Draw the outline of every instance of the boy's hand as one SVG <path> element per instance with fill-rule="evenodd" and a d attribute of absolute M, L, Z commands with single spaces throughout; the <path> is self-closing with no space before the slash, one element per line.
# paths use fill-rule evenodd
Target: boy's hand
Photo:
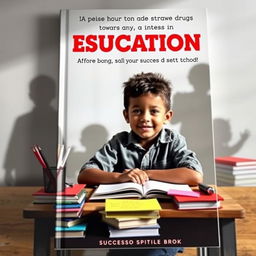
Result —
<path fill-rule="evenodd" d="M 120 178 L 121 182 L 131 181 L 135 183 L 142 184 L 149 180 L 148 176 L 145 171 L 144 171 L 140 169 L 137 168 L 133 169 L 128 169 L 124 170 L 122 174 L 121 174 L 119 178 Z"/>

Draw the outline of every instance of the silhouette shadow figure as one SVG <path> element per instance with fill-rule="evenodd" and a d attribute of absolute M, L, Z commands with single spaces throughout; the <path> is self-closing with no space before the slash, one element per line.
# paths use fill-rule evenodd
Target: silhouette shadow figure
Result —
<path fill-rule="evenodd" d="M 240 133 L 240 137 L 237 142 L 232 145 L 230 145 L 230 144 L 232 137 L 232 133 L 230 124 L 229 120 L 221 119 L 222 118 L 218 118 L 214 119 L 214 131 L 215 151 L 215 155 L 218 156 L 231 156 L 238 152 L 243 146 L 246 141 L 249 137 L 251 133 L 247 130 L 246 130 Z"/>
<path fill-rule="evenodd" d="M 50 105 L 56 94 L 56 85 L 53 79 L 44 75 L 40 75 L 31 81 L 29 87 L 29 98 L 34 102 L 34 107 L 30 112 L 18 117 L 14 125 L 7 151 L 4 165 L 5 171 L 5 179 L 6 185 L 15 185 L 17 186 L 22 185 L 26 186 L 35 185 L 43 185 L 43 176 L 42 167 L 34 156 L 31 147 L 35 144 L 40 145 L 45 153 L 47 159 L 50 165 L 55 165 L 56 159 L 57 138 L 58 128 L 57 111 Z"/>
<path fill-rule="evenodd" d="M 101 125 L 97 124 L 93 124 L 86 127 L 82 130 L 80 139 L 81 145 L 86 149 L 83 151 L 72 151 L 69 157 L 68 164 L 68 166 L 70 166 L 67 171 L 67 175 L 68 175 L 70 179 L 74 179 L 73 182 L 76 182 L 76 178 L 83 164 L 89 160 L 95 153 L 98 150 L 103 146 L 103 144 L 107 142 L 108 138 L 108 133 L 105 127 Z M 75 172 L 75 177 L 74 174 L 74 170 Z"/>
<path fill-rule="evenodd" d="M 213 153 L 212 119 L 211 118 L 211 101 L 209 93 L 210 91 L 209 66 L 208 64 L 197 64 L 191 68 L 188 77 L 189 82 L 193 87 L 193 91 L 188 93 L 178 93 L 174 95 L 174 108 L 173 106 L 174 114 L 172 123 L 181 123 L 180 130 L 181 134 L 185 136 L 189 148 L 196 153 L 203 167 L 204 172 L 208 178 L 208 182 L 213 182 L 214 176 Z"/>

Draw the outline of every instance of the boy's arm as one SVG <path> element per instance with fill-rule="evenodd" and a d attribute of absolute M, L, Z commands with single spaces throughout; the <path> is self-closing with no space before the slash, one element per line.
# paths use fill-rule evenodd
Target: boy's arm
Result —
<path fill-rule="evenodd" d="M 79 174 L 78 179 L 78 183 L 93 185 L 97 185 L 105 183 L 116 183 L 127 182 L 131 181 L 135 183 L 144 184 L 145 181 L 149 179 L 145 171 L 135 168 L 136 169 L 125 170 L 121 173 L 115 172 L 109 172 L 94 168 L 90 168 L 88 169 L 83 169 Z"/>
<path fill-rule="evenodd" d="M 118 173 L 114 172 L 107 172 L 99 169 L 93 168 L 89 168 L 91 169 L 85 169 L 81 170 L 78 176 L 78 183 L 93 185 L 97 185 L 103 183 L 116 183 L 118 178 Z"/>
<path fill-rule="evenodd" d="M 200 172 L 184 167 L 180 167 L 180 168 L 157 170 L 145 170 L 149 178 L 150 179 L 168 182 L 175 183 L 184 183 L 190 185 L 197 185 L 202 182 L 203 178 L 202 174 Z"/>

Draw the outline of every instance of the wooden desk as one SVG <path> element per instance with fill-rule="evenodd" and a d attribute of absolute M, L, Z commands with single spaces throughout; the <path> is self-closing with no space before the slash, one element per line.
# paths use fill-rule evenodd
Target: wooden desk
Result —
<path fill-rule="evenodd" d="M 172 233 L 172 238 L 177 239 L 182 236 L 182 246 L 187 247 L 203 247 L 197 251 L 199 255 L 206 255 L 211 256 L 216 255 L 227 256 L 229 255 L 236 256 L 236 240 L 235 219 L 244 217 L 245 213 L 244 209 L 237 203 L 233 200 L 231 196 L 227 193 L 227 189 L 218 188 L 218 193 L 224 197 L 224 201 L 222 203 L 222 208 L 218 211 L 220 228 L 220 242 L 221 248 L 206 248 L 206 246 L 215 246 L 218 242 L 216 236 L 211 236 L 210 231 L 217 232 L 217 212 L 214 210 L 203 210 L 183 211 L 175 210 L 171 202 L 161 202 L 163 209 L 160 213 L 161 217 L 160 221 L 161 229 L 163 229 L 163 239 L 171 239 L 165 234 Z M 26 218 L 33 218 L 35 222 L 34 243 L 34 255 L 39 256 L 48 255 L 49 247 L 49 238 L 54 235 L 54 222 L 55 212 L 52 205 L 41 205 L 29 204 L 23 211 L 23 216 Z M 91 247 L 99 248 L 94 240 L 88 237 L 85 239 L 65 239 L 65 248 L 85 248 L 87 244 L 94 245 Z M 103 203 L 87 202 L 85 205 L 84 210 L 85 214 L 89 215 L 105 208 Z M 57 247 L 63 247 L 62 239 L 57 241 Z M 59 254 L 63 254 L 66 255 L 69 251 L 59 251 Z M 167 230 L 171 226 L 172 231 Z M 164 247 L 160 243 L 159 247 Z M 165 245 L 168 246 L 176 246 L 174 245 Z"/>

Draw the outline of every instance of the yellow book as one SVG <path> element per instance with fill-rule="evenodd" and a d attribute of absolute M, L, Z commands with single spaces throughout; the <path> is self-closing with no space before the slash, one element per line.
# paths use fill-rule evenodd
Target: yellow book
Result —
<path fill-rule="evenodd" d="M 161 207 L 158 201 L 154 198 L 155 199 L 106 199 L 105 206 L 105 210 L 107 213 L 112 212 L 121 212 L 148 211 L 157 211 L 161 209 Z"/>
<path fill-rule="evenodd" d="M 152 219 L 156 219 L 160 217 L 159 212 L 158 210 L 154 211 L 137 211 L 117 212 L 106 212 L 106 218 L 136 218 L 147 219 L 151 218 Z"/>
<path fill-rule="evenodd" d="M 106 214 L 105 212 L 101 212 L 102 216 L 102 220 L 106 223 L 118 229 L 122 229 L 133 228 L 151 226 L 157 224 L 157 218 L 146 218 L 130 217 L 130 216 L 126 218 L 125 217 L 123 218 L 117 217 L 119 218 L 107 218 Z"/>

